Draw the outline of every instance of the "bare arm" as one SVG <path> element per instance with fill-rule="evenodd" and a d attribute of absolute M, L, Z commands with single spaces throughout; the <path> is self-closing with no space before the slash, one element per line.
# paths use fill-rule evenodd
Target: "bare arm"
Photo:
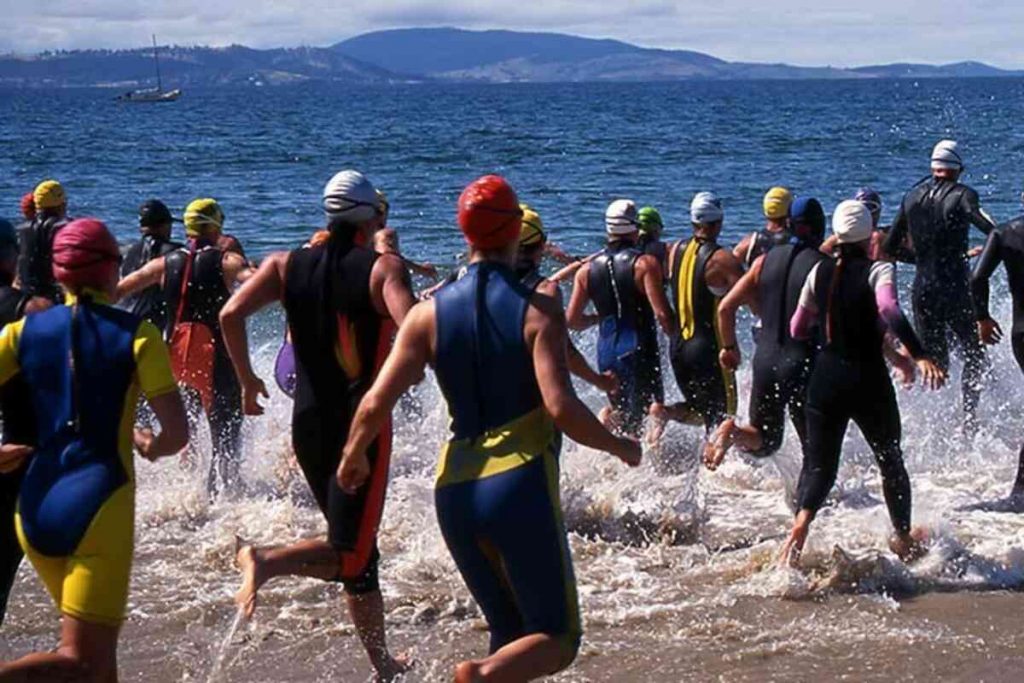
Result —
<path fill-rule="evenodd" d="M 565 314 L 569 328 L 575 330 L 585 330 L 598 322 L 598 316 L 585 314 L 585 310 L 590 300 L 587 286 L 589 274 L 589 263 L 586 267 L 582 267 L 575 273 L 573 289 L 568 307 Z"/>
<path fill-rule="evenodd" d="M 141 268 L 119 281 L 114 298 L 115 302 L 125 297 L 154 285 L 158 285 L 162 283 L 165 271 L 165 258 L 158 258 L 151 261 Z"/>
<path fill-rule="evenodd" d="M 416 299 L 412 289 L 409 274 L 401 258 L 392 254 L 383 254 L 377 260 L 371 272 L 370 287 L 374 305 L 380 314 L 389 316 L 400 327 L 407 314 L 416 303 Z"/>
<path fill-rule="evenodd" d="M 176 390 L 171 392 L 147 399 L 160 425 L 160 433 L 154 436 L 150 433 L 136 434 L 136 445 L 142 457 L 152 461 L 158 458 L 177 454 L 188 445 L 189 433 L 186 412 L 180 393 Z"/>
<path fill-rule="evenodd" d="M 752 306 L 756 299 L 758 291 L 760 275 L 763 268 L 764 256 L 757 259 L 750 271 L 743 275 L 718 304 L 718 319 L 723 351 L 730 350 L 736 354 L 734 367 L 739 365 L 739 353 L 736 335 L 736 315 L 740 306 L 744 305 Z"/>
<path fill-rule="evenodd" d="M 370 474 L 370 467 L 366 454 L 367 449 L 382 429 L 399 397 L 412 385 L 422 380 L 425 368 L 430 359 L 434 335 L 434 301 L 426 301 L 413 308 L 399 332 L 394 346 L 374 383 L 359 403 L 337 472 L 338 485 L 346 492 L 353 493 L 364 484 Z"/>
<path fill-rule="evenodd" d="M 712 288 L 728 291 L 732 289 L 744 274 L 744 269 L 742 263 L 735 256 L 723 248 L 715 252 L 708 263 L 705 273 L 705 279 L 708 286 Z"/>
<path fill-rule="evenodd" d="M 753 234 L 748 234 L 733 248 L 732 253 L 735 258 L 742 264 L 746 259 L 747 255 L 751 248 L 751 242 L 753 238 Z"/>
<path fill-rule="evenodd" d="M 243 391 L 243 408 L 246 415 L 259 415 L 264 412 L 258 401 L 258 396 L 269 396 L 265 386 L 252 368 L 245 322 L 247 317 L 270 304 L 282 298 L 289 253 L 280 251 L 267 257 L 252 277 L 247 279 L 225 304 L 220 314 L 221 329 L 225 344 Z"/>
<path fill-rule="evenodd" d="M 657 321 L 663 332 L 672 335 L 672 313 L 668 303 L 664 288 L 661 266 L 657 259 L 649 255 L 643 255 L 637 261 L 637 266 L 643 285 L 643 289 L 656 317 Z"/>

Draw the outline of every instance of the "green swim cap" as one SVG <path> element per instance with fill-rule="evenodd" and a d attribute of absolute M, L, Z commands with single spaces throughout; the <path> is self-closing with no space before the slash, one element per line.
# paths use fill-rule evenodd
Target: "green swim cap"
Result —
<path fill-rule="evenodd" d="M 663 229 L 663 221 L 657 209 L 651 206 L 647 206 L 640 209 L 638 213 L 638 221 L 640 233 L 649 232 Z"/>

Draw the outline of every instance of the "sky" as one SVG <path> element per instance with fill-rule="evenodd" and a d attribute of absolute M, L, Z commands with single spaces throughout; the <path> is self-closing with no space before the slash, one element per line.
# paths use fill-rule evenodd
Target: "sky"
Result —
<path fill-rule="evenodd" d="M 803 65 L 851 66 L 906 61 L 933 63 L 974 60 L 1010 68 L 1024 68 L 1024 45 L 1018 30 L 1024 23 L 1024 2 L 1017 0 L 864 0 L 810 2 L 794 0 L 527 0 L 523 1 L 469 0 L 0 0 L 0 16 L 6 18 L 0 36 L 0 52 L 33 53 L 53 49 L 142 47 L 155 32 L 161 44 L 214 45 L 242 44 L 258 48 L 306 45 L 325 46 L 368 31 L 398 27 L 445 26 L 560 32 L 591 37 L 610 37 L 650 47 L 691 49 L 734 61 L 781 62 Z"/>

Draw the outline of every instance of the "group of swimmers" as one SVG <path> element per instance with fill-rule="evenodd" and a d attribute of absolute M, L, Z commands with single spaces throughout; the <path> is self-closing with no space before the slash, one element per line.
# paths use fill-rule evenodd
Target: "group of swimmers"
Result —
<path fill-rule="evenodd" d="M 434 266 L 412 262 L 398 254 L 397 233 L 387 226 L 388 199 L 357 170 L 340 171 L 323 188 L 325 227 L 297 249 L 269 255 L 256 267 L 224 229 L 225 214 L 215 199 L 196 199 L 184 210 L 185 244 L 171 242 L 172 212 L 156 199 L 141 205 L 139 240 L 122 250 L 102 221 L 68 218 L 63 186 L 46 180 L 22 203 L 27 221 L 18 229 L 0 222 L 0 400 L 4 428 L 0 459 L 0 614 L 24 550 L 63 615 L 59 648 L 0 665 L 0 681 L 47 679 L 117 680 L 116 648 L 127 601 L 134 528 L 134 451 L 149 460 L 181 453 L 189 442 L 189 401 L 208 417 L 213 443 L 207 489 L 215 496 L 238 485 L 242 415 L 260 415 L 268 390 L 252 367 L 245 319 L 276 302 L 287 312 L 286 342 L 278 359 L 277 383 L 293 397 L 292 444 L 296 459 L 327 522 L 327 537 L 271 547 L 242 546 L 236 556 L 244 580 L 235 600 L 246 617 L 253 615 L 260 587 L 274 577 L 294 574 L 342 584 L 352 620 L 379 680 L 394 680 L 411 665 L 387 649 L 377 541 L 389 472 L 392 409 L 432 366 L 452 420 L 438 463 L 434 503 L 444 541 L 490 628 L 489 654 L 456 666 L 455 681 L 528 681 L 560 671 L 574 661 L 581 635 L 579 608 L 558 491 L 561 435 L 637 467 L 643 438 L 655 444 L 669 419 L 701 426 L 705 432 L 704 463 L 714 470 L 733 446 L 761 458 L 780 449 L 788 407 L 803 450 L 795 519 L 780 560 L 796 564 L 813 520 L 836 480 L 843 437 L 852 418 L 877 456 L 893 530 L 891 549 L 908 562 L 927 547 L 911 525 L 911 490 L 901 451 L 900 414 L 889 370 L 937 389 L 946 379 L 950 338 L 963 356 L 965 430 L 973 432 L 987 344 L 999 342 L 1003 333 L 988 311 L 988 278 L 1005 262 L 1014 299 L 1013 349 L 1021 366 L 1024 360 L 1024 218 L 998 228 L 979 207 L 977 192 L 958 181 L 964 166 L 956 142 L 944 140 L 932 150 L 931 175 L 906 193 L 892 228 L 880 228 L 881 198 L 867 187 L 835 208 L 829 238 L 822 203 L 776 186 L 764 197 L 765 226 L 730 250 L 718 244 L 726 213 L 719 196 L 700 191 L 690 203 L 692 234 L 668 245 L 658 211 L 620 198 L 605 211 L 606 247 L 591 256 L 573 260 L 549 241 L 539 214 L 500 176 L 486 175 L 469 184 L 458 199 L 457 222 L 469 247 L 468 264 L 417 298 L 409 272 L 436 277 Z M 743 305 L 758 316 L 748 423 L 737 421 L 735 371 L 741 361 L 735 318 Z M 893 260 L 915 262 L 915 331 L 899 308 Z M 671 364 L 683 401 L 664 402 L 658 329 L 668 337 Z M 576 397 L 570 373 L 605 391 L 610 403 L 596 416 Z M 574 345 L 568 332 L 597 326 L 596 370 Z M 973 275 L 969 272 L 968 232 L 971 223 L 990 236 Z M 546 254 L 566 266 L 548 278 L 539 269 Z M 1012 497 L 1024 500 L 1024 448 Z M 565 309 L 558 282 L 572 279 L 572 293 Z"/>

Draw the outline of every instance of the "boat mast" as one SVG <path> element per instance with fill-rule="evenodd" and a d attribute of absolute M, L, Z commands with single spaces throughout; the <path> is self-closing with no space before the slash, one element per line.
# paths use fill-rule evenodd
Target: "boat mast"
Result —
<path fill-rule="evenodd" d="M 158 92 L 163 92 L 161 76 L 159 66 L 158 53 L 156 41 L 154 33 L 152 37 L 154 56 L 158 86 Z"/>

